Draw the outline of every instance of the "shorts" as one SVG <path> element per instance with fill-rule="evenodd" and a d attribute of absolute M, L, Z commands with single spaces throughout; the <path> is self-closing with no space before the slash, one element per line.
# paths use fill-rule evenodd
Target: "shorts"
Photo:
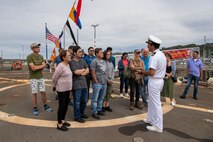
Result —
<path fill-rule="evenodd" d="M 40 78 L 42 79 L 30 79 L 31 86 L 32 92 L 32 94 L 36 94 L 40 92 L 45 92 L 45 83 L 44 78 Z"/>

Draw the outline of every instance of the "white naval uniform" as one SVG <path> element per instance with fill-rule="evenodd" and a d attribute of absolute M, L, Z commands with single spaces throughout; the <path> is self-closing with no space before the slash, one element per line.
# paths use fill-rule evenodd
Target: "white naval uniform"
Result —
<path fill-rule="evenodd" d="M 164 82 L 163 78 L 165 77 L 166 69 L 166 58 L 164 54 L 158 49 L 153 53 L 153 57 L 152 55 L 149 62 L 149 68 L 155 69 L 156 71 L 154 76 L 149 76 L 148 87 L 148 109 L 148 114 L 147 121 L 152 125 L 160 129 L 163 129 L 163 116 L 161 102 L 160 98 L 160 94 L 163 88 Z"/>

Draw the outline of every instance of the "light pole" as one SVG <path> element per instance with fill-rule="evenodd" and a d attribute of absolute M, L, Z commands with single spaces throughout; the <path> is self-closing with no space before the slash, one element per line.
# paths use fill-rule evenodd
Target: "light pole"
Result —
<path fill-rule="evenodd" d="M 94 25 L 90 25 L 94 28 L 94 48 L 96 48 L 96 27 L 100 25 L 98 24 L 92 24 Z"/>

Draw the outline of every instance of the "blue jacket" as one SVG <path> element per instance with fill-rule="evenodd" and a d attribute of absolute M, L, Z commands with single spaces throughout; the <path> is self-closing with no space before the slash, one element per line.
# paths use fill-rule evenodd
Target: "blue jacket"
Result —
<path fill-rule="evenodd" d="M 122 60 L 122 58 L 118 63 L 119 76 L 121 76 L 123 73 L 125 68 L 123 63 Z M 128 59 L 128 61 L 128 66 L 130 63 Z"/>
<path fill-rule="evenodd" d="M 91 57 L 88 55 L 84 56 L 83 58 L 86 62 L 86 63 L 88 66 L 89 67 L 92 61 L 92 60 L 96 58 L 96 56 Z"/>

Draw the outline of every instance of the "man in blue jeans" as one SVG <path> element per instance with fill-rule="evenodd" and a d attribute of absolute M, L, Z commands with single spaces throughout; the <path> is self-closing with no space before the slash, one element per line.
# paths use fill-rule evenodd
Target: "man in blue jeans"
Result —
<path fill-rule="evenodd" d="M 93 94 L 91 100 L 91 107 L 92 117 L 96 119 L 100 119 L 101 118 L 97 115 L 105 115 L 102 111 L 102 105 L 104 97 L 106 93 L 107 85 L 108 78 L 106 72 L 106 63 L 103 59 L 103 52 L 101 48 L 96 48 L 95 51 L 96 59 L 93 60 L 90 65 L 90 68 L 93 80 L 93 86 L 92 84 L 93 90 Z"/>
<path fill-rule="evenodd" d="M 145 74 L 143 78 L 144 82 L 143 86 L 141 86 L 141 93 L 140 91 L 144 105 L 145 106 L 147 106 L 147 101 L 146 96 L 148 95 L 147 91 L 148 93 L 147 89 L 148 85 L 148 76 L 146 75 Z M 150 58 L 149 54 L 149 50 L 148 48 L 144 48 L 143 47 L 142 52 L 141 60 L 143 60 L 145 67 L 145 71 L 148 71 L 149 69 L 149 62 Z"/>
<path fill-rule="evenodd" d="M 74 58 L 70 63 L 70 67 L 73 73 L 73 90 L 74 108 L 74 117 L 75 121 L 82 123 L 86 122 L 85 121 L 84 119 L 88 118 L 88 117 L 84 112 L 87 105 L 88 92 L 86 80 L 86 76 L 89 72 L 89 69 L 85 61 L 81 58 L 82 54 L 82 49 L 78 46 L 74 46 L 76 47 L 73 47 Z"/>
<path fill-rule="evenodd" d="M 189 89 L 192 82 L 193 80 L 194 82 L 194 86 L 193 99 L 197 100 L 198 99 L 197 95 L 198 89 L 198 83 L 201 78 L 202 81 L 203 77 L 203 70 L 204 66 L 202 62 L 198 57 L 199 52 L 198 51 L 194 51 L 193 54 L 193 58 L 189 58 L 188 60 L 187 67 L 187 73 L 189 74 L 188 79 L 188 80 L 187 84 L 183 93 L 184 94 L 180 96 L 180 98 L 185 99 Z"/>

